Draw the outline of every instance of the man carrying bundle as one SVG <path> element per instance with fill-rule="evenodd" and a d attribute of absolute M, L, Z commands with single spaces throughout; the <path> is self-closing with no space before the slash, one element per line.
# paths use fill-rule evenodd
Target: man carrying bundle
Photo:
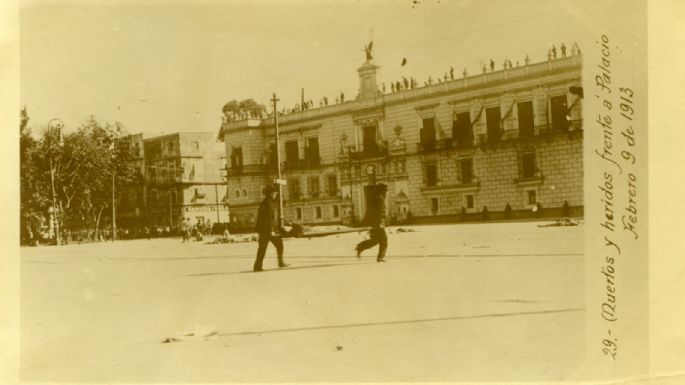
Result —
<path fill-rule="evenodd" d="M 361 258 L 361 253 L 365 250 L 379 244 L 379 248 L 377 258 L 377 262 L 385 262 L 385 255 L 387 248 L 387 236 L 385 230 L 385 199 L 387 191 L 387 185 L 381 183 L 369 186 L 370 192 L 368 195 L 367 208 L 366 214 L 364 219 L 364 223 L 372 228 L 369 230 L 370 238 L 361 242 L 356 246 L 357 258 Z"/>
<path fill-rule="evenodd" d="M 264 191 L 265 197 L 259 206 L 255 229 L 258 234 L 258 248 L 256 260 L 252 269 L 256 272 L 263 271 L 262 265 L 268 243 L 271 242 L 276 248 L 279 268 L 290 266 L 283 261 L 283 242 L 279 235 L 274 233 L 273 224 L 273 208 L 272 201 L 275 200 L 278 194 L 278 189 L 271 185 L 267 185 Z"/>

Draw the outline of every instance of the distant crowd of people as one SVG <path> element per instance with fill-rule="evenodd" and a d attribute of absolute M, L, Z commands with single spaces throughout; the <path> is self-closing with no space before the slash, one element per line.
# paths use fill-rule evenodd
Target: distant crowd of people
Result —
<path fill-rule="evenodd" d="M 389 82 L 389 88 L 384 82 L 381 87 L 382 93 L 394 93 L 419 87 L 419 82 L 412 76 Z M 439 75 L 434 78 L 431 74 L 427 80 L 423 81 L 423 87 L 431 86 L 436 83 L 440 83 L 455 80 L 455 71 L 454 67 L 450 67 L 450 69 L 443 74 Z M 496 62 L 491 58 L 487 64 L 481 60 L 481 69 L 484 74 L 488 72 L 488 63 L 490 72 L 496 71 Z M 515 63 L 506 57 L 501 65 L 504 70 L 515 68 L 520 66 L 518 59 Z M 558 52 L 556 46 L 552 45 L 548 51 L 548 60 L 552 60 L 557 59 Z M 580 55 L 581 53 L 580 47 L 574 42 L 571 49 L 571 56 Z M 560 47 L 561 58 L 567 57 L 567 47 L 563 42 Z M 527 54 L 523 60 L 524 65 L 529 65 L 531 61 Z M 463 78 L 468 76 L 467 68 L 464 68 L 461 74 Z"/>
<path fill-rule="evenodd" d="M 385 82 L 381 84 L 381 91 L 383 94 L 390 93 L 395 93 L 420 87 L 419 81 L 412 76 L 407 77 L 403 76 L 403 78 L 388 82 L 387 86 Z M 454 66 L 444 73 L 434 78 L 431 74 L 422 84 L 423 87 L 427 87 L 437 83 L 448 82 L 456 79 Z M 295 104 L 292 108 L 283 107 L 279 112 L 280 115 L 286 115 L 303 111 L 315 108 L 315 102 L 311 99 L 307 99 Z M 549 48 L 547 55 L 548 61 L 567 57 L 567 46 L 562 42 L 558 50 L 555 44 Z M 264 117 L 273 118 L 273 112 L 264 110 L 254 114 L 247 112 L 242 113 L 235 116 L 235 120 L 243 120 L 249 118 L 262 118 Z M 483 74 L 495 71 L 496 63 L 491 57 L 488 62 L 481 61 L 480 65 Z M 502 63 L 502 67 L 504 70 L 516 68 L 520 66 L 520 60 L 513 61 L 505 57 Z M 582 51 L 575 41 L 571 46 L 570 53 L 571 56 L 580 55 Z M 325 96 L 318 100 L 318 108 L 329 106 L 329 98 Z M 335 99 L 335 104 L 340 104 L 345 103 L 345 95 L 342 91 Z M 522 62 L 526 66 L 530 64 L 531 60 L 527 54 Z M 467 68 L 464 68 L 461 74 L 463 78 L 468 76 Z M 403 59 L 402 65 L 406 64 L 406 59 Z"/>
<path fill-rule="evenodd" d="M 292 113 L 304 111 L 315 108 L 315 104 L 313 100 L 309 99 L 310 100 L 302 100 L 301 103 L 296 103 L 293 108 L 288 108 L 284 107 L 280 110 L 281 115 L 286 115 Z M 325 97 L 320 98 L 318 103 L 319 107 L 324 107 L 329 105 L 329 100 L 327 96 L 323 96 Z M 345 95 L 343 91 L 335 98 L 335 104 L 340 104 L 345 102 Z M 269 115 L 270 116 L 274 115 L 271 112 Z"/>
<path fill-rule="evenodd" d="M 557 58 L 557 49 L 555 45 L 552 45 L 548 52 L 547 57 L 550 61 Z M 576 56 L 582 54 L 580 48 L 576 42 L 574 42 L 571 49 L 571 56 Z M 560 47 L 561 58 L 567 57 L 567 47 L 563 42 Z"/>
<path fill-rule="evenodd" d="M 145 239 L 175 237 L 180 237 L 184 240 L 202 240 L 204 236 L 215 234 L 219 235 L 224 234 L 228 231 L 228 224 L 219 223 L 213 224 L 209 221 L 191 224 L 188 217 L 178 225 L 173 226 L 165 225 L 144 226 L 131 228 L 123 226 L 116 229 L 116 240 L 122 240 Z M 61 229 L 60 239 L 62 244 L 103 242 L 112 241 L 112 230 L 110 226 L 97 230 L 91 228 L 74 230 L 72 229 Z M 55 244 L 54 235 L 51 235 L 46 229 L 41 231 L 31 231 L 29 237 L 22 243 L 35 246 L 40 245 Z"/>
<path fill-rule="evenodd" d="M 267 116 L 271 116 L 271 113 L 267 112 L 265 108 L 257 110 L 252 110 L 248 111 L 246 110 L 232 111 L 224 114 L 224 117 L 228 122 L 239 121 L 250 119 L 261 119 Z"/>

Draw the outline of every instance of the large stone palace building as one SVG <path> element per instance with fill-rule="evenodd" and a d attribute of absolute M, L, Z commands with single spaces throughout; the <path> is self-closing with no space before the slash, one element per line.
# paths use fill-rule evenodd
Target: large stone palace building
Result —
<path fill-rule="evenodd" d="M 225 159 L 222 143 L 217 143 L 213 134 L 205 132 L 182 132 L 143 139 L 142 134 L 128 136 L 132 143 L 136 157 L 130 166 L 133 170 L 132 178 L 120 194 L 120 205 L 117 209 L 117 223 L 124 228 L 134 228 L 164 226 L 177 227 L 184 218 L 189 218 L 190 224 L 225 223 L 229 221 L 226 191 L 225 170 Z"/>
<path fill-rule="evenodd" d="M 365 212 L 365 185 L 375 182 L 388 184 L 387 213 L 390 222 L 421 221 L 450 221 L 568 215 L 583 215 L 583 142 L 581 100 L 581 55 L 568 57 L 492 71 L 420 87 L 411 87 L 390 93 L 380 92 L 376 78 L 379 68 L 369 59 L 359 67 L 359 93 L 355 100 L 286 114 L 279 114 L 280 150 L 284 180 L 284 218 L 301 223 L 355 223 Z M 228 168 L 228 187 L 232 221 L 235 227 L 248 229 L 253 226 L 263 187 L 276 179 L 276 152 L 274 119 L 225 120 L 218 137 L 224 141 Z"/>

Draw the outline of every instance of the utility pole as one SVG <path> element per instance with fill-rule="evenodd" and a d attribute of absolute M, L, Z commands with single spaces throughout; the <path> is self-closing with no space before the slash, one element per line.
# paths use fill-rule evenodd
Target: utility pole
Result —
<path fill-rule="evenodd" d="M 226 188 L 225 199 L 222 199 L 223 205 L 226 208 L 227 212 L 227 223 L 226 221 L 227 227 L 231 222 L 229 200 L 230 196 L 228 186 L 229 188 L 229 176 L 230 172 L 229 168 L 228 159 L 225 164 L 223 169 L 220 169 L 220 171 L 225 171 L 226 175 L 225 174 L 226 181 L 225 186 Z M 219 210 L 218 201 L 217 202 L 217 210 Z M 218 199 L 218 194 L 217 196 L 217 201 Z"/>
<path fill-rule="evenodd" d="M 61 245 L 60 235 L 59 220 L 57 216 L 57 205 L 56 201 L 55 180 L 54 182 L 55 176 L 55 170 L 53 164 L 52 153 L 50 156 L 51 186 L 52 188 L 52 213 L 53 225 L 55 233 L 55 237 L 56 245 Z"/>
<path fill-rule="evenodd" d="M 304 88 L 302 88 L 301 91 L 301 102 L 300 107 L 301 105 L 301 110 L 303 110 L 305 109 L 304 106 L 305 101 L 304 96 Z"/>
<path fill-rule="evenodd" d="M 216 222 L 217 224 L 220 223 L 219 207 L 218 194 L 218 184 L 216 183 L 214 183 L 215 191 L 215 202 L 216 206 L 217 222 Z"/>
<path fill-rule="evenodd" d="M 350 187 L 350 193 L 351 215 L 351 220 L 353 225 L 354 225 L 356 221 L 355 216 L 354 201 L 353 194 L 353 183 L 352 176 L 353 178 L 352 169 L 352 150 L 353 146 L 350 146 L 347 148 L 348 152 L 348 176 Z"/>
<path fill-rule="evenodd" d="M 279 229 L 283 228 L 284 224 L 283 213 L 283 205 L 282 184 L 281 161 L 280 152 L 279 135 L 278 118 L 277 103 L 280 99 L 277 98 L 275 93 L 273 93 L 273 97 L 271 100 L 273 103 L 274 118 L 275 134 L 276 156 L 277 160 L 277 177 L 279 205 L 278 212 L 278 219 Z M 304 91 L 302 90 L 302 96 Z"/>

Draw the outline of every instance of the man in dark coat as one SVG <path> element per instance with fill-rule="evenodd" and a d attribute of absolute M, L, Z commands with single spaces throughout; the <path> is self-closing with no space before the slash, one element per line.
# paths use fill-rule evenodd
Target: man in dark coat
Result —
<path fill-rule="evenodd" d="M 379 248 L 377 258 L 377 262 L 385 262 L 385 255 L 387 248 L 387 236 L 385 230 L 385 199 L 387 191 L 387 186 L 383 184 L 372 185 L 372 190 L 368 198 L 366 215 L 364 219 L 365 224 L 369 225 L 371 228 L 369 232 L 370 238 L 361 242 L 356 246 L 357 258 L 361 258 L 361 253 L 365 250 L 379 244 Z"/>
<path fill-rule="evenodd" d="M 265 188 L 265 197 L 259 206 L 255 229 L 258 234 L 258 249 L 255 263 L 253 269 L 256 272 L 263 271 L 262 265 L 268 243 L 271 242 L 276 248 L 279 268 L 290 266 L 284 263 L 283 256 L 283 245 L 281 237 L 274 233 L 273 222 L 273 213 L 272 200 L 276 199 L 278 192 L 276 187 L 270 185 Z"/>

